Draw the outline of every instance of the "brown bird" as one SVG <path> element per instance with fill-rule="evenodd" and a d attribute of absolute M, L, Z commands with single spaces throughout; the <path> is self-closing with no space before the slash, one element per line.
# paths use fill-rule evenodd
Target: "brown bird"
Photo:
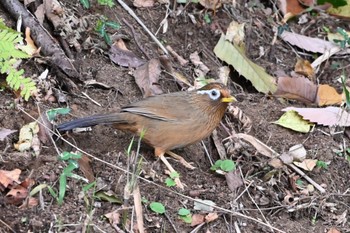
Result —
<path fill-rule="evenodd" d="M 154 96 L 149 97 L 123 107 L 117 112 L 90 116 L 78 119 L 57 126 L 59 131 L 66 131 L 78 128 L 88 127 L 101 124 L 110 124 L 114 127 L 121 130 L 129 131 L 138 135 L 144 130 L 143 142 L 144 141 L 155 149 L 155 155 L 159 157 L 171 172 L 175 171 L 163 155 L 166 153 L 178 160 L 186 167 L 193 169 L 194 167 L 188 163 L 181 157 L 170 151 L 171 150 L 189 145 L 208 137 L 220 122 L 229 103 L 236 99 L 231 96 L 228 88 L 222 84 L 218 83 L 211 83 L 199 89 L 187 92 L 178 92 Z M 179 179 L 176 179 L 177 185 L 182 188 L 184 188 Z"/>

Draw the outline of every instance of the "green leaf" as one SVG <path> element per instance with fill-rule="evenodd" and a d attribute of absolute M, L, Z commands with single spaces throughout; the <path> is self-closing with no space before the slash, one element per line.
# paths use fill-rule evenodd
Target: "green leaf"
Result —
<path fill-rule="evenodd" d="M 83 186 L 82 190 L 84 191 L 82 192 L 86 192 L 92 188 L 96 188 L 95 187 L 97 183 L 98 182 L 94 181 L 90 183 L 84 186 Z"/>
<path fill-rule="evenodd" d="M 58 115 L 64 115 L 68 114 L 71 110 L 70 108 L 54 108 L 56 109 L 51 109 L 46 111 L 47 117 L 49 121 L 53 121 L 56 117 Z"/>
<path fill-rule="evenodd" d="M 209 14 L 207 13 L 205 13 L 203 17 L 204 21 L 208 24 L 212 23 L 211 22 L 211 19 Z"/>
<path fill-rule="evenodd" d="M 80 0 L 80 2 L 85 9 L 89 9 L 90 7 L 90 1 L 88 0 Z"/>
<path fill-rule="evenodd" d="M 121 25 L 120 27 L 120 24 L 112 21 L 109 21 L 105 22 L 105 25 L 110 27 L 114 29 L 120 29 Z"/>
<path fill-rule="evenodd" d="M 298 132 L 305 133 L 309 132 L 313 124 L 303 119 L 296 111 L 292 110 L 290 110 L 283 114 L 278 121 L 272 122 L 274 123 L 284 127 L 287 128 L 291 129 Z"/>
<path fill-rule="evenodd" d="M 179 208 L 178 215 L 182 216 L 186 216 L 190 214 L 191 214 L 189 210 L 185 208 L 181 208 L 180 210 Z"/>
<path fill-rule="evenodd" d="M 161 214 L 165 213 L 165 208 L 163 204 L 158 202 L 154 202 L 150 203 L 150 208 L 152 211 L 156 213 Z"/>
<path fill-rule="evenodd" d="M 166 177 L 165 183 L 167 187 L 174 187 L 176 184 L 174 180 L 174 179 L 168 177 L 167 179 Z"/>
<path fill-rule="evenodd" d="M 79 159 L 81 158 L 81 154 L 80 152 L 76 153 L 64 151 L 65 152 L 62 152 L 59 156 L 59 160 L 64 161 L 72 159 Z"/>
<path fill-rule="evenodd" d="M 233 66 L 236 71 L 241 75 L 247 79 L 251 81 L 252 85 L 260 92 L 267 94 L 270 93 L 274 93 L 277 89 L 275 78 L 271 76 L 260 66 L 256 64 L 252 61 L 246 56 L 244 51 L 236 45 L 234 45 L 230 42 L 226 40 L 224 35 L 222 35 L 219 41 L 214 48 L 214 52 L 217 57 L 229 64 Z"/>
<path fill-rule="evenodd" d="M 316 163 L 316 166 L 324 169 L 328 169 L 328 164 L 326 162 L 318 160 Z"/>
<path fill-rule="evenodd" d="M 347 1 L 345 0 L 317 0 L 317 5 L 322 5 L 326 3 L 330 3 L 334 6 L 333 7 L 337 8 L 338 7 L 345 6 L 347 5 Z"/>
<path fill-rule="evenodd" d="M 235 161 L 229 160 L 223 160 L 221 164 L 220 165 L 220 169 L 226 172 L 229 172 L 235 170 L 236 166 L 234 162 Z"/>
<path fill-rule="evenodd" d="M 106 5 L 110 7 L 113 7 L 115 5 L 113 0 L 98 0 L 97 2 L 101 5 Z"/>
<path fill-rule="evenodd" d="M 66 190 L 67 178 L 65 174 L 63 172 L 60 176 L 59 183 L 59 190 L 58 199 L 58 203 L 60 206 L 63 202 L 63 201 L 65 194 Z"/>
<path fill-rule="evenodd" d="M 344 72 L 341 78 L 342 83 L 343 87 L 343 91 L 345 94 L 346 100 L 346 104 L 347 108 L 350 108 L 350 96 L 349 89 L 348 91 L 345 81 L 346 83 L 345 76 L 345 75 Z"/>
<path fill-rule="evenodd" d="M 29 195 L 32 196 L 33 196 L 40 191 L 49 186 L 46 184 L 40 184 L 38 185 L 30 191 Z"/>
<path fill-rule="evenodd" d="M 222 162 L 222 160 L 217 160 L 213 166 L 211 166 L 210 170 L 211 170 L 215 171 L 219 169 Z"/>
<path fill-rule="evenodd" d="M 99 191 L 97 192 L 96 192 L 94 196 L 100 200 L 109 202 L 110 203 L 122 204 L 122 202 L 121 198 L 117 197 L 115 194 L 106 192 L 104 191 Z"/>
<path fill-rule="evenodd" d="M 174 178 L 179 178 L 180 177 L 178 172 L 174 171 L 172 172 L 171 172 L 169 176 L 171 177 L 169 178 L 176 179 Z"/>
<path fill-rule="evenodd" d="M 180 220 L 181 219 L 186 223 L 191 224 L 192 222 L 192 215 L 191 214 L 184 216 L 180 216 Z"/>
<path fill-rule="evenodd" d="M 51 186 L 47 186 L 48 189 L 50 194 L 56 199 L 58 198 L 57 193 L 55 192 Z"/>

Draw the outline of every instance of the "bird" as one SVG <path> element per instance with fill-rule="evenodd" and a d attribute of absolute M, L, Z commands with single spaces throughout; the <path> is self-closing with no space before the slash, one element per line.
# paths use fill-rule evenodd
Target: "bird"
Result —
<path fill-rule="evenodd" d="M 230 90 L 224 84 L 217 82 L 207 84 L 201 88 L 196 90 L 176 92 L 152 96 L 143 99 L 120 108 L 118 111 L 109 113 L 94 115 L 76 119 L 65 123 L 59 124 L 57 128 L 59 132 L 69 131 L 76 128 L 83 128 L 98 125 L 111 125 L 115 128 L 124 131 L 128 131 L 139 136 L 143 133 L 142 141 L 154 148 L 155 156 L 160 158 L 171 173 L 176 171 L 167 160 L 164 155 L 167 154 L 173 157 L 190 170 L 195 168 L 183 158 L 172 152 L 172 150 L 185 147 L 195 143 L 209 136 L 212 132 L 219 124 L 224 115 L 229 104 L 237 99 L 230 95 Z M 185 189 L 179 178 L 174 178 L 178 188 Z"/>

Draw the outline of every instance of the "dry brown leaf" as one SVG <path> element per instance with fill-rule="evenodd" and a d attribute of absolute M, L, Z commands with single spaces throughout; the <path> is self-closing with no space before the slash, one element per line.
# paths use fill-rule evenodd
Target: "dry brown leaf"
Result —
<path fill-rule="evenodd" d="M 306 159 L 302 162 L 294 162 L 295 165 L 305 170 L 306 171 L 312 171 L 314 167 L 315 167 L 318 160 L 310 159 Z"/>
<path fill-rule="evenodd" d="M 135 70 L 133 74 L 135 78 L 135 80 L 143 95 L 143 97 L 146 97 L 161 94 L 163 93 L 158 83 L 160 76 L 161 71 L 160 62 L 158 59 L 151 59 L 150 61 Z"/>
<path fill-rule="evenodd" d="M 327 233 L 341 233 L 337 228 L 333 227 L 332 228 L 331 227 Z"/>
<path fill-rule="evenodd" d="M 296 73 L 301 74 L 311 79 L 313 79 L 315 75 L 315 72 L 309 61 L 304 59 L 298 59 L 294 69 Z"/>
<path fill-rule="evenodd" d="M 15 169 L 11 171 L 1 170 L 0 171 L 0 189 L 2 188 L 1 187 L 7 188 L 9 185 L 13 185 L 15 183 L 13 182 L 19 183 L 19 177 L 21 173 L 21 170 L 19 169 Z M 1 191 L 5 190 L 3 189 L 1 190 Z"/>
<path fill-rule="evenodd" d="M 309 37 L 291 32 L 285 31 L 284 30 L 280 36 L 283 40 L 302 49 L 316 53 L 320 53 L 322 54 L 336 48 L 340 48 L 337 44 L 322 39 Z"/>
<path fill-rule="evenodd" d="M 116 64 L 121 66 L 126 67 L 136 68 L 146 63 L 145 62 L 145 61 L 137 56 L 136 54 L 131 51 L 127 49 L 123 41 L 121 40 L 116 41 L 118 42 L 113 43 L 113 44 L 108 52 L 109 58 Z"/>
<path fill-rule="evenodd" d="M 24 201 L 22 205 L 19 206 L 20 209 L 24 209 L 25 208 L 37 206 L 39 202 L 38 203 L 38 199 L 32 197 L 28 197 L 30 198 L 26 199 L 26 201 Z"/>
<path fill-rule="evenodd" d="M 112 225 L 118 225 L 120 222 L 120 215 L 116 209 L 115 211 L 113 211 L 104 215 L 109 221 L 111 224 Z"/>
<path fill-rule="evenodd" d="M 276 155 L 274 151 L 265 144 L 254 137 L 250 135 L 241 133 L 235 135 L 237 136 L 237 137 L 244 140 L 248 142 L 254 146 L 258 152 L 268 157 L 272 158 L 276 157 Z"/>
<path fill-rule="evenodd" d="M 227 184 L 230 190 L 233 192 L 237 190 L 237 188 L 241 187 L 243 185 L 243 181 L 240 175 L 239 170 L 234 170 L 236 171 L 232 171 L 225 174 Z"/>
<path fill-rule="evenodd" d="M 295 15 L 297 15 L 303 11 L 304 11 L 304 9 L 300 3 L 299 4 L 298 0 L 279 0 L 278 3 L 279 8 L 283 14 L 284 15 L 286 15 L 288 13 Z"/>
<path fill-rule="evenodd" d="M 282 159 L 274 158 L 270 160 L 268 164 L 273 167 L 277 169 L 282 168 L 284 165 L 282 161 L 280 160 Z"/>
<path fill-rule="evenodd" d="M 316 103 L 319 105 L 317 106 L 334 105 L 338 105 L 342 104 L 342 95 L 337 92 L 335 88 L 328 85 L 319 85 L 317 94 Z"/>
<path fill-rule="evenodd" d="M 215 212 L 211 213 L 209 213 L 206 217 L 205 215 L 205 220 L 207 223 L 215 220 L 218 218 L 218 214 Z"/>
<path fill-rule="evenodd" d="M 83 173 L 86 178 L 87 178 L 90 183 L 94 181 L 94 174 L 91 165 L 91 161 L 89 157 L 84 154 L 83 154 L 81 158 L 78 160 L 79 168 Z"/>
<path fill-rule="evenodd" d="M 308 120 L 311 122 L 327 126 L 350 126 L 350 115 L 343 109 L 342 108 L 329 106 L 330 107 L 322 108 L 301 108 L 289 107 L 281 110 L 284 111 L 288 111 L 293 110 L 303 117 L 303 119 Z"/>
<path fill-rule="evenodd" d="M 273 94 L 275 97 L 279 97 L 296 100 L 300 101 L 307 104 L 310 104 L 315 102 L 317 91 L 317 86 L 308 79 L 303 77 L 294 78 L 288 77 L 279 77 L 278 80 L 278 84 L 277 91 Z"/>
<path fill-rule="evenodd" d="M 191 224 L 192 228 L 194 226 L 196 226 L 204 222 L 205 220 L 205 216 L 201 214 L 193 214 L 192 216 L 192 220 Z"/>
<path fill-rule="evenodd" d="M 220 0 L 199 0 L 199 2 L 201 5 L 207 9 L 211 10 L 215 10 L 221 7 L 221 5 L 222 5 Z"/>
<path fill-rule="evenodd" d="M 142 8 L 153 7 L 153 6 L 155 2 L 154 0 L 135 0 L 133 3 L 134 6 L 140 8 Z"/>

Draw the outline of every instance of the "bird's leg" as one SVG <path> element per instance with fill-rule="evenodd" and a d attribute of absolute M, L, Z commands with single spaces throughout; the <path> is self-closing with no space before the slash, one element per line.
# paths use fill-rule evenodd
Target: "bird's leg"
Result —
<path fill-rule="evenodd" d="M 157 149 L 155 149 L 155 155 L 159 157 L 161 160 L 166 166 L 170 172 L 171 173 L 176 173 L 174 172 L 178 173 L 176 171 L 167 160 L 164 156 L 164 152 L 162 152 Z M 175 179 L 174 177 L 174 182 L 175 182 L 177 187 L 181 188 L 183 191 L 184 187 L 184 186 L 181 182 L 179 178 L 180 177 L 176 177 Z"/>
<path fill-rule="evenodd" d="M 196 168 L 193 166 L 182 157 L 171 151 L 166 151 L 166 153 L 177 160 L 183 165 L 187 168 L 192 170 Z"/>

